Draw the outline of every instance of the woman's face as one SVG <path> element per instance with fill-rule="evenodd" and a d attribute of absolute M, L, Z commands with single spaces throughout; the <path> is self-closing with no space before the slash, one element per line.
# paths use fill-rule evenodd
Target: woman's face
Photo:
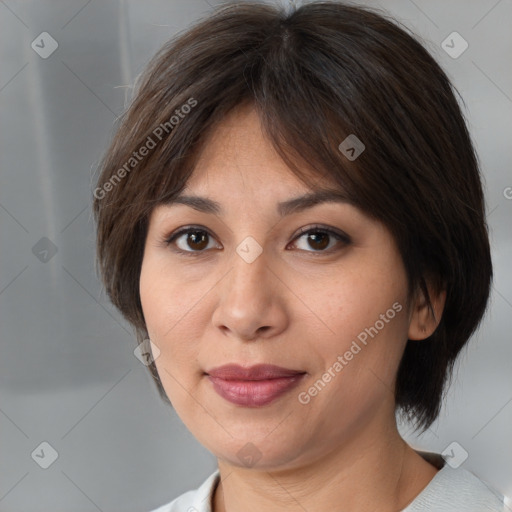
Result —
<path fill-rule="evenodd" d="M 311 192 L 285 165 L 262 134 L 257 116 L 251 109 L 233 112 L 215 131 L 182 195 L 197 196 L 219 203 L 219 213 L 199 211 L 186 204 L 160 205 L 151 214 L 140 278 L 140 297 L 150 339 L 161 351 L 155 362 L 164 387 L 178 415 L 196 438 L 217 457 L 237 466 L 292 467 L 323 457 L 362 434 L 383 435 L 394 421 L 394 378 L 407 340 L 412 311 L 407 301 L 407 280 L 401 257 L 388 230 L 346 202 L 325 202 L 300 210 L 279 213 L 278 204 Z M 216 381 L 237 403 L 219 394 L 206 372 L 229 362 L 246 367 L 265 363 L 303 372 L 302 376 L 257 384 Z M 195 232 L 180 235 L 167 245 L 164 241 L 185 227 L 195 227 Z M 281 382 L 287 388 L 280 396 L 271 395 Z M 319 233 L 300 234 L 319 224 Z M 325 179 L 317 185 L 327 188 Z M 326 230 L 341 234 L 340 239 Z"/>

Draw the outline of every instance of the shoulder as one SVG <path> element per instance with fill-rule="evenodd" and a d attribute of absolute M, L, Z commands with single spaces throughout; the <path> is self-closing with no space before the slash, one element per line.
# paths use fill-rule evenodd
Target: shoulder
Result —
<path fill-rule="evenodd" d="M 491 487 L 469 471 L 462 468 L 455 469 L 446 464 L 408 507 L 401 512 L 417 512 L 427 510 L 436 510 L 436 512 L 459 512 L 463 510 L 467 512 L 502 512 L 506 510 L 504 503 L 504 496 L 500 494 Z"/>
<path fill-rule="evenodd" d="M 182 494 L 169 503 L 151 511 L 152 512 L 211 512 L 211 501 L 213 494 L 213 492 L 219 482 L 220 476 L 219 470 L 216 470 L 196 489 L 188 491 Z"/>

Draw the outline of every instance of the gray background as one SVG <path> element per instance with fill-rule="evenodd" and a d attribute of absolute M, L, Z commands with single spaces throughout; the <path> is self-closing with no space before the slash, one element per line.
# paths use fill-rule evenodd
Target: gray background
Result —
<path fill-rule="evenodd" d="M 133 354 L 137 344 L 130 328 L 108 302 L 94 271 L 94 228 L 90 211 L 96 166 L 112 135 L 114 119 L 122 113 L 136 76 L 163 43 L 221 2 L 198 0 L 101 1 L 97 0 L 24 1 L 0 0 L 0 163 L 1 175 L 0 198 L 1 254 L 0 277 L 1 350 L 0 365 L 0 511 L 148 511 L 199 485 L 216 467 L 215 457 L 196 442 L 172 409 L 162 404 L 145 366 Z M 422 37 L 463 96 L 467 106 L 466 114 L 484 172 L 496 276 L 488 317 L 462 357 L 441 416 L 426 434 L 416 438 L 405 424 L 400 429 L 412 446 L 439 453 L 456 440 L 455 457 L 469 453 L 463 465 L 506 496 L 512 496 L 512 376 L 510 371 L 512 298 L 510 217 L 512 210 L 511 150 L 512 77 L 510 69 L 512 4 L 511 0 L 445 1 L 397 0 L 359 3 L 381 6 Z M 455 30 L 470 44 L 459 58 L 449 57 L 440 44 Z M 55 52 L 44 60 L 31 46 L 46 31 L 59 43 Z M 42 441 L 51 444 L 59 458 L 45 470 L 37 460 Z"/>

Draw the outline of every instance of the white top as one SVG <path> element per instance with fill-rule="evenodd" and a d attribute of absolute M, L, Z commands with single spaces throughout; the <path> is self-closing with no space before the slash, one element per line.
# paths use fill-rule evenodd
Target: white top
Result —
<path fill-rule="evenodd" d="M 511 511 L 504 505 L 504 497 L 482 481 L 469 471 L 460 467 L 455 469 L 442 462 L 442 467 L 423 490 L 402 512 L 424 512 L 428 511 L 443 512 L 500 512 Z M 167 504 L 150 512 L 212 512 L 212 502 L 214 491 L 220 480 L 220 473 L 217 469 L 197 489 L 186 492 Z M 417 452 L 421 455 L 426 454 L 432 460 L 439 460 L 440 456 L 423 452 Z"/>

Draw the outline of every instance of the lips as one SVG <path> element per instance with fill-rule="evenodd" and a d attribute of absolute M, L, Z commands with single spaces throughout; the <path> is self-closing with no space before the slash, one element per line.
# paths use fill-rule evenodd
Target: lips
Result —
<path fill-rule="evenodd" d="M 295 370 L 268 364 L 261 364 L 246 368 L 236 364 L 227 364 L 210 370 L 206 372 L 209 376 L 220 378 L 224 380 L 262 380 L 279 378 L 284 377 L 289 377 L 306 372 L 299 370 Z"/>
<path fill-rule="evenodd" d="M 307 372 L 285 368 L 273 365 L 261 364 L 246 368 L 236 364 L 230 364 L 215 368 L 205 372 L 212 383 L 215 391 L 223 398 L 234 404 L 247 407 L 257 407 L 269 404 L 296 386 Z"/>

